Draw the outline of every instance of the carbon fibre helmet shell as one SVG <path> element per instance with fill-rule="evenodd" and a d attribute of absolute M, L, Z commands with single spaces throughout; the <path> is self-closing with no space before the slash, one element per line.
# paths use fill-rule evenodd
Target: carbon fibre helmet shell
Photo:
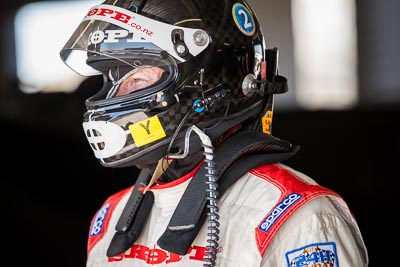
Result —
<path fill-rule="evenodd" d="M 83 128 L 95 155 L 105 167 L 121 167 L 156 162 L 165 155 L 173 137 L 177 133 L 173 145 L 178 151 L 183 150 L 185 129 L 195 124 L 215 140 L 232 127 L 247 120 L 251 120 L 259 116 L 271 96 L 263 94 L 245 95 L 242 88 L 242 84 L 246 76 L 250 74 L 260 81 L 265 74 L 263 67 L 266 45 L 260 24 L 250 6 L 245 1 L 153 0 L 146 1 L 106 1 L 102 4 L 91 9 L 80 26 L 60 52 L 61 57 L 68 66 L 82 75 L 104 75 L 104 84 L 97 94 L 87 99 L 86 104 L 87 110 L 83 117 Z M 165 75 L 157 83 L 127 95 L 115 97 L 107 97 L 111 89 L 117 86 L 119 79 L 135 69 L 154 65 L 163 69 Z M 208 106 L 204 112 L 193 112 L 194 102 L 205 98 L 221 86 L 229 91 L 229 95 L 219 103 Z M 75 67 L 70 60 L 72 53 L 80 50 L 84 56 L 80 67 Z M 160 27 L 167 31 L 166 37 L 161 41 L 142 30 L 151 31 L 154 36 Z M 136 17 L 138 31 L 120 23 L 130 17 Z M 192 152 L 200 149 L 200 141 L 193 135 L 190 148 Z M 112 17 L 119 18 L 118 23 L 112 21 Z M 88 73 L 81 73 L 81 69 L 88 69 Z"/>

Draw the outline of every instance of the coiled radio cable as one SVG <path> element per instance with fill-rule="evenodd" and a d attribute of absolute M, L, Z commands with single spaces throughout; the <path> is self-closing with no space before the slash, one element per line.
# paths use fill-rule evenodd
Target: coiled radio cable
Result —
<path fill-rule="evenodd" d="M 187 129 L 185 136 L 185 145 L 183 154 L 177 155 L 170 155 L 171 158 L 183 158 L 188 156 L 190 144 L 189 145 L 191 131 L 194 131 L 199 137 L 202 143 L 204 149 L 206 176 L 208 178 L 206 182 L 208 186 L 206 191 L 207 195 L 208 220 L 207 249 L 203 267 L 211 267 L 215 266 L 219 242 L 218 244 L 220 231 L 219 228 L 219 209 L 217 201 L 218 195 L 218 185 L 214 159 L 214 149 L 210 137 L 207 135 L 196 126 L 193 125 Z"/>

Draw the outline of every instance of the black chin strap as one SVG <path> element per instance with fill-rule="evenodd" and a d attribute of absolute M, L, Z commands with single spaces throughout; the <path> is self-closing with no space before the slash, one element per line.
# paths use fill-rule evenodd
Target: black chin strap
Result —
<path fill-rule="evenodd" d="M 289 142 L 258 132 L 249 132 L 234 135 L 226 141 L 218 146 L 215 152 L 214 157 L 216 173 L 218 184 L 218 194 L 222 195 L 233 183 L 250 170 L 258 166 L 265 164 L 270 164 L 284 161 L 296 154 L 300 148 L 296 146 L 294 148 Z M 157 243 L 160 247 L 168 251 L 181 255 L 185 255 L 197 235 L 207 216 L 207 210 L 206 206 L 207 198 L 207 187 L 208 189 L 205 163 L 191 180 L 174 213 L 165 232 L 159 239 Z M 128 250 L 135 242 L 142 230 L 151 210 L 154 200 L 153 194 L 149 191 L 143 195 L 139 195 L 133 191 L 132 194 L 137 196 L 130 198 L 126 206 L 134 206 L 135 212 L 126 207 L 121 216 L 125 221 L 129 221 L 130 226 L 119 227 L 111 242 L 107 252 L 108 257 L 116 256 Z"/>

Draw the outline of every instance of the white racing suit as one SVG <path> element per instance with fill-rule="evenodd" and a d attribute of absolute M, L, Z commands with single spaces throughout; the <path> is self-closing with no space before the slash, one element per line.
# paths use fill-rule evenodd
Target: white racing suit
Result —
<path fill-rule="evenodd" d="M 218 200 L 220 229 L 218 250 L 215 267 L 253 267 L 257 266 L 270 267 L 360 267 L 368 266 L 368 255 L 359 228 L 348 207 L 340 196 L 328 189 L 318 185 L 310 178 L 282 164 L 278 163 L 255 168 L 236 181 Z M 107 199 L 92 220 L 89 233 L 87 267 L 123 266 L 127 267 L 140 266 L 198 267 L 203 266 L 207 242 L 208 225 L 206 221 L 185 256 L 165 251 L 157 245 L 157 240 L 164 232 L 175 209 L 196 169 L 190 173 L 170 183 L 154 186 L 149 189 L 154 193 L 155 201 L 149 217 L 139 237 L 129 250 L 115 257 L 107 257 L 106 252 L 115 232 L 115 226 L 128 199 L 132 188 L 120 192 Z"/>

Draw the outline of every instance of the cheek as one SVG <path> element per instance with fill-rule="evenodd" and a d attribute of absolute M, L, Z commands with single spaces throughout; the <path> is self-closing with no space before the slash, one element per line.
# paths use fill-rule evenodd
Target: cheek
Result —
<path fill-rule="evenodd" d="M 131 81 L 127 80 L 120 85 L 119 91 L 119 95 L 129 94 L 130 93 L 137 90 L 142 89 L 150 85 L 147 81 L 143 80 L 141 80 Z"/>
<path fill-rule="evenodd" d="M 124 81 L 120 86 L 117 93 L 117 96 L 125 95 L 137 89 L 136 88 L 135 83 L 130 82 L 128 81 Z"/>

